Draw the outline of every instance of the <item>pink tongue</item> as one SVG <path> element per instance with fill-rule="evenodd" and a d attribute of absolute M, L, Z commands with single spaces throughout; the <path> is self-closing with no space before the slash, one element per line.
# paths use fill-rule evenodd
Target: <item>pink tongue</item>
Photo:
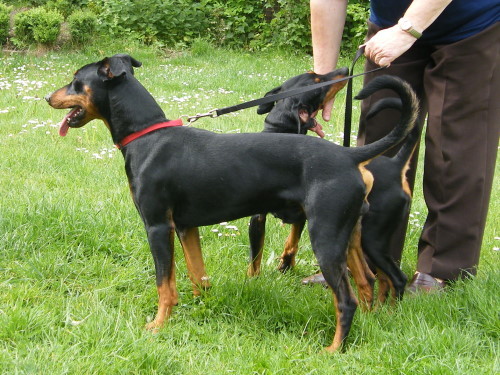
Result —
<path fill-rule="evenodd" d="M 69 128 L 69 127 L 66 120 L 63 120 L 60 125 L 59 134 L 59 135 L 63 137 L 67 135 Z"/>
<path fill-rule="evenodd" d="M 322 129 L 322 125 L 320 125 L 315 119 L 315 126 L 311 128 L 307 129 L 310 131 L 317 133 L 318 136 L 322 138 L 324 138 L 325 134 Z"/>
<path fill-rule="evenodd" d="M 69 129 L 69 125 L 68 124 L 69 120 L 78 110 L 78 108 L 74 108 L 76 109 L 71 110 L 64 118 L 60 124 L 59 135 L 64 137 L 65 136 L 67 135 Z"/>

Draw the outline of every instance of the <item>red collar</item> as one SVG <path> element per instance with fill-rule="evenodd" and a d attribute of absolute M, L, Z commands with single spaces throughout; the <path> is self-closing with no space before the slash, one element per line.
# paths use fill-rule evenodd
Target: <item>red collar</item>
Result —
<path fill-rule="evenodd" d="M 140 137 L 144 135 L 154 131 L 162 128 L 178 126 L 182 126 L 183 124 L 181 119 L 176 119 L 178 120 L 173 120 L 165 122 L 155 124 L 151 126 L 137 132 L 131 134 L 122 139 L 123 140 L 115 145 L 118 149 L 122 148 L 126 145 Z"/>

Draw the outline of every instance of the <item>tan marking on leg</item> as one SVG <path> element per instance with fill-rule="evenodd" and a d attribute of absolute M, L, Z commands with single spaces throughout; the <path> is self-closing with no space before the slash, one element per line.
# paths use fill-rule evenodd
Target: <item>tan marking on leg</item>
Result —
<path fill-rule="evenodd" d="M 204 290 L 210 287 L 209 279 L 206 273 L 205 267 L 202 254 L 198 228 L 194 227 L 177 233 L 182 246 L 188 270 L 188 274 L 193 284 L 193 295 L 200 295 L 202 289 Z"/>
<path fill-rule="evenodd" d="M 295 257 L 298 251 L 298 245 L 300 238 L 302 229 L 301 229 L 300 225 L 292 224 L 290 233 L 285 243 L 284 250 L 280 258 L 280 263 L 278 269 L 282 269 L 286 266 L 291 268 L 295 266 Z"/>
<path fill-rule="evenodd" d="M 263 246 L 261 246 L 259 251 L 257 255 L 251 262 L 248 267 L 247 272 L 247 276 L 250 277 L 258 276 L 260 274 L 261 270 L 261 263 L 263 252 Z"/>
<path fill-rule="evenodd" d="M 342 345 L 342 339 L 344 336 L 344 334 L 341 323 L 341 313 L 338 306 L 338 302 L 334 292 L 332 292 L 333 296 L 335 312 L 336 312 L 336 325 L 334 337 L 333 341 L 331 345 L 325 348 L 326 351 L 332 353 L 338 350 Z M 352 298 L 357 302 L 357 300 L 348 282 L 347 287 Z"/>
<path fill-rule="evenodd" d="M 347 254 L 347 264 L 350 270 L 356 285 L 361 303 L 361 307 L 363 311 L 367 311 L 371 310 L 373 302 L 373 285 L 375 278 L 373 274 L 366 263 L 361 247 L 361 225 L 359 219 L 352 233 Z"/>
<path fill-rule="evenodd" d="M 366 165 L 370 164 L 371 158 L 370 160 L 363 162 L 359 164 L 358 168 L 362 176 L 363 181 L 366 187 L 366 192 L 365 199 L 371 191 L 373 186 L 374 178 L 372 173 L 367 169 L 366 170 Z"/>
<path fill-rule="evenodd" d="M 378 298 L 377 298 L 379 305 L 384 304 L 387 298 L 388 294 L 391 289 L 393 289 L 392 284 L 390 280 L 386 274 L 381 270 L 377 267 L 378 290 Z"/>
<path fill-rule="evenodd" d="M 155 319 L 151 322 L 146 325 L 146 329 L 150 330 L 155 331 L 159 330 L 164 324 L 166 320 L 170 317 L 173 308 L 178 302 L 178 296 L 175 285 L 175 277 L 172 277 L 171 280 L 164 279 L 161 285 L 157 286 L 158 295 L 159 299 L 158 304 L 158 310 Z"/>
<path fill-rule="evenodd" d="M 333 295 L 335 312 L 336 312 L 336 327 L 333 341 L 331 345 L 325 348 L 326 351 L 332 353 L 338 350 L 342 344 L 342 328 L 340 322 L 340 312 L 338 308 L 338 302 L 336 297 L 334 293 Z"/>
<path fill-rule="evenodd" d="M 158 297 L 159 298 L 158 305 L 158 310 L 154 320 L 146 325 L 146 329 L 156 331 L 163 326 L 164 322 L 168 319 L 172 311 L 173 306 L 177 305 L 178 301 L 178 294 L 176 288 L 175 269 L 174 250 L 174 231 L 172 230 L 169 235 L 169 239 L 172 251 L 172 259 L 170 273 L 170 277 L 163 279 L 160 285 L 157 285 Z"/>
<path fill-rule="evenodd" d="M 410 158 L 402 169 L 401 173 L 401 177 L 402 187 L 403 191 L 411 198 L 412 196 L 412 192 L 406 176 L 406 174 L 410 167 L 410 162 L 411 158 Z"/>
<path fill-rule="evenodd" d="M 263 252 L 265 237 L 265 225 L 262 231 L 264 231 L 260 238 L 258 246 L 259 250 L 255 258 L 250 260 L 251 261 L 247 269 L 247 276 L 250 277 L 258 276 L 261 271 L 261 264 Z M 266 221 L 266 215 L 259 215 L 252 218 L 252 221 L 255 220 L 261 224 L 262 221 Z"/>

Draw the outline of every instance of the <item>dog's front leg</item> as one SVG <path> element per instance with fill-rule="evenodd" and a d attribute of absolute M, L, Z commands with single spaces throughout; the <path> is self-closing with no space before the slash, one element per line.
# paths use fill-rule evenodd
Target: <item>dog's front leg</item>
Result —
<path fill-rule="evenodd" d="M 263 251 L 265 235 L 266 214 L 259 214 L 251 217 L 249 228 L 250 252 L 250 263 L 248 267 L 247 274 L 250 277 L 256 276 L 260 274 L 261 268 L 261 263 Z"/>
<path fill-rule="evenodd" d="M 157 290 L 159 299 L 157 315 L 153 321 L 145 326 L 150 330 L 156 330 L 162 327 L 165 321 L 170 316 L 173 306 L 178 303 L 178 294 L 176 289 L 174 255 L 174 226 L 170 223 L 164 223 L 155 225 L 147 226 L 148 238 L 155 265 Z"/>
<path fill-rule="evenodd" d="M 306 222 L 302 221 L 300 222 L 292 224 L 290 233 L 286 241 L 283 252 L 280 258 L 280 262 L 278 268 L 282 273 L 294 267 L 295 265 L 295 258 L 298 251 L 298 246 L 301 235 Z"/>
<path fill-rule="evenodd" d="M 209 279 L 206 273 L 205 267 L 202 255 L 199 233 L 198 227 L 181 230 L 177 230 L 177 234 L 182 246 L 190 278 L 193 285 L 193 295 L 200 295 L 202 290 L 207 290 L 210 286 Z"/>

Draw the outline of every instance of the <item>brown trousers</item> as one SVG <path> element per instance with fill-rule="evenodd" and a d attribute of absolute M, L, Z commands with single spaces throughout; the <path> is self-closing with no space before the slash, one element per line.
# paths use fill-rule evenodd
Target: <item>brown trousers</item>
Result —
<path fill-rule="evenodd" d="M 390 74 L 398 76 L 411 83 L 421 102 L 420 126 L 427 119 L 423 187 L 424 198 L 428 209 L 428 214 L 418 245 L 418 259 L 417 270 L 445 280 L 454 280 L 468 274 L 475 275 L 478 264 L 494 173 L 500 130 L 500 68 L 499 64 L 500 34 L 500 22 L 471 37 L 452 44 L 427 46 L 417 44 L 393 62 L 389 68 L 365 76 L 365 84 L 377 75 Z M 382 137 L 392 129 L 399 117 L 396 111 L 384 111 L 371 120 L 366 120 L 365 115 L 371 104 L 382 97 L 395 94 L 387 91 L 372 96 L 362 103 L 358 139 L 358 144 L 370 143 Z M 392 240 L 390 252 L 396 261 L 400 262 L 408 220 L 406 220 Z M 413 158 L 408 176 L 413 190 L 418 154 L 418 149 Z M 380 28 L 370 23 L 367 38 L 373 36 Z M 372 69 L 377 66 L 367 60 L 365 70 Z"/>

